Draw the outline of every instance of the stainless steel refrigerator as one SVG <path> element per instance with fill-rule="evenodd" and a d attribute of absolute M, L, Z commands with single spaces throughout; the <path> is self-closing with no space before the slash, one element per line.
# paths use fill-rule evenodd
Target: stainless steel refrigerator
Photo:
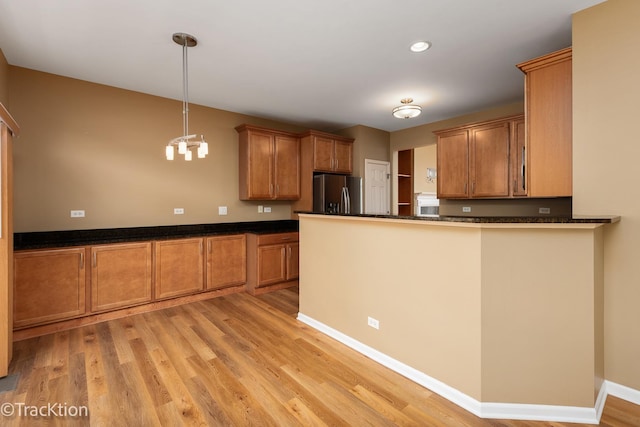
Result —
<path fill-rule="evenodd" d="M 345 214 L 361 214 L 363 211 L 362 198 L 362 178 L 350 176 L 325 174 L 314 175 L 313 188 L 313 211 L 318 213 Z"/>

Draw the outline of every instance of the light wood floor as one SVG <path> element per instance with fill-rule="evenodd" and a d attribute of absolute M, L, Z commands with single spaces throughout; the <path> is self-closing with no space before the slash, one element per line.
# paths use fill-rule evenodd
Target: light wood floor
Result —
<path fill-rule="evenodd" d="M 418 426 L 569 426 L 561 423 L 519 422 L 480 419 L 433 393 L 295 320 L 298 296 L 294 288 L 254 297 L 243 293 L 222 297 L 16 342 L 11 372 L 21 374 L 17 390 L 0 394 L 0 403 L 88 405 L 90 416 L 83 418 L 0 417 L 0 425 L 131 426 L 229 425 L 284 426 L 300 425 L 361 426 L 409 425 Z M 601 426 L 640 426 L 640 407 L 609 397 Z"/>

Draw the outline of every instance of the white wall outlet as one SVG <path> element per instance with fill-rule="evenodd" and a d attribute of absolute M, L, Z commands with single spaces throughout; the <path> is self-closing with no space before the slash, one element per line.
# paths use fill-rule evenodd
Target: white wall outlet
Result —
<path fill-rule="evenodd" d="M 218 214 L 221 215 L 227 215 L 228 212 L 227 207 L 228 206 L 219 206 L 218 209 Z"/>
<path fill-rule="evenodd" d="M 379 329 L 379 322 L 377 319 L 370 317 L 369 316 L 367 322 L 368 326 L 369 326 L 376 329 Z"/>
<path fill-rule="evenodd" d="M 269 207 L 265 206 L 264 209 L 264 213 L 271 213 L 271 207 Z"/>
<path fill-rule="evenodd" d="M 551 209 L 547 207 L 540 207 L 539 210 L 539 214 L 549 214 L 551 213 Z"/>
<path fill-rule="evenodd" d="M 465 207 L 462 207 L 462 212 L 465 213 L 470 213 L 471 211 L 471 207 L 467 206 L 463 206 Z"/>
<path fill-rule="evenodd" d="M 174 208 L 174 215 L 180 215 L 184 214 L 184 208 Z"/>
<path fill-rule="evenodd" d="M 78 218 L 85 217 L 85 211 L 83 210 L 71 210 L 70 213 L 70 217 L 73 218 Z"/>
<path fill-rule="evenodd" d="M 262 205 L 259 205 L 258 208 L 258 213 L 263 213 L 264 210 Z"/>

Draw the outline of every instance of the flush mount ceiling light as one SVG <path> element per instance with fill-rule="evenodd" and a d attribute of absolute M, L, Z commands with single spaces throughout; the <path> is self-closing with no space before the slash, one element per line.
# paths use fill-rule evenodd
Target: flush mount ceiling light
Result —
<path fill-rule="evenodd" d="M 410 50 L 417 53 L 425 51 L 431 47 L 431 43 L 428 41 L 419 41 L 414 43 L 410 46 Z"/>
<path fill-rule="evenodd" d="M 167 160 L 174 160 L 174 147 L 178 146 L 178 153 L 184 155 L 186 161 L 192 161 L 192 148 L 196 148 L 198 158 L 204 158 L 208 153 L 208 144 L 204 139 L 202 134 L 199 141 L 193 139 L 197 137 L 197 134 L 189 135 L 188 124 L 189 105 L 188 104 L 188 68 L 187 51 L 188 47 L 192 47 L 197 45 L 197 41 L 194 36 L 184 33 L 174 33 L 172 38 L 174 42 L 182 46 L 183 52 L 183 135 L 171 140 L 166 147 L 166 156 Z"/>
<path fill-rule="evenodd" d="M 397 118 L 406 119 L 412 118 L 416 117 L 421 114 L 422 109 L 419 105 L 415 105 L 411 104 L 414 100 L 411 98 L 405 98 L 400 101 L 403 105 L 395 107 L 392 111 L 393 116 Z"/>

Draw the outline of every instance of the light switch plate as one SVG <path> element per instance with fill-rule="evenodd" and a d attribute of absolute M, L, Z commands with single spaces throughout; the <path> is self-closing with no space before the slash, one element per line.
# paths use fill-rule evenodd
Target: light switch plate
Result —
<path fill-rule="evenodd" d="M 265 206 L 264 209 L 264 213 L 271 213 L 271 207 L 269 207 Z"/>
<path fill-rule="evenodd" d="M 184 208 L 174 208 L 174 215 L 179 215 L 184 214 Z"/>
<path fill-rule="evenodd" d="M 219 206 L 218 209 L 218 214 L 221 215 L 227 215 L 228 212 L 227 207 L 228 206 Z"/>
<path fill-rule="evenodd" d="M 85 217 L 85 211 L 83 210 L 71 210 L 70 213 L 70 217 L 73 218 L 78 218 Z"/>

